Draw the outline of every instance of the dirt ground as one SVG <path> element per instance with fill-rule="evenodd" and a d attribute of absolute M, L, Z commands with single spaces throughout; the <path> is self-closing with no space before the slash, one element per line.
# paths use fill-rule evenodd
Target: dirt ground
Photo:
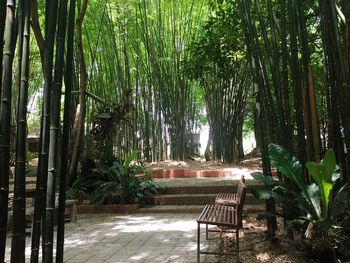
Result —
<path fill-rule="evenodd" d="M 245 218 L 243 235 L 240 246 L 242 251 L 241 258 L 244 262 L 254 262 L 291 263 L 304 263 L 311 262 L 300 239 L 300 234 L 296 235 L 294 240 L 287 237 L 286 233 L 283 228 L 282 220 L 278 220 L 278 230 L 277 230 L 275 242 L 268 240 L 266 234 L 266 225 L 265 221 L 257 221 L 255 215 L 250 215 Z"/>

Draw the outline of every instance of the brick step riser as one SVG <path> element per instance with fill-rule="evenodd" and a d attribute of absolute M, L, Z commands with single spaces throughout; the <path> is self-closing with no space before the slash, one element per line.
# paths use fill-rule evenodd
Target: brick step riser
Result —
<path fill-rule="evenodd" d="M 236 193 L 237 191 L 237 186 L 190 186 L 188 187 L 169 187 L 165 188 L 162 194 L 167 194 L 171 195 L 172 194 L 215 194 L 223 192 L 224 193 Z M 248 185 L 247 188 L 248 192 L 251 192 L 251 189 L 255 187 L 261 187 L 261 185 Z"/>
<path fill-rule="evenodd" d="M 153 197 L 146 199 L 146 204 L 149 205 L 197 205 L 214 204 L 215 198 L 215 196 L 206 196 L 204 195 L 202 196 L 195 197 L 191 196 L 187 196 L 175 197 L 169 196 Z M 253 195 L 250 194 L 246 196 L 245 204 L 264 204 L 264 200 L 260 200 L 256 199 Z"/>

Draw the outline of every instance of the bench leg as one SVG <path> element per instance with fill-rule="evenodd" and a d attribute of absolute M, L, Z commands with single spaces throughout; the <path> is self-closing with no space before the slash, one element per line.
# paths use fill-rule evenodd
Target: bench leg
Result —
<path fill-rule="evenodd" d="M 71 208 L 70 215 L 70 221 L 72 222 L 76 222 L 77 220 L 77 210 L 76 203 L 74 203 Z"/>
<path fill-rule="evenodd" d="M 208 231 L 209 233 L 208 228 L 208 224 L 206 224 L 206 238 L 208 241 L 209 237 Z"/>
<path fill-rule="evenodd" d="M 200 261 L 200 223 L 198 223 L 197 234 L 197 263 L 201 262 Z"/>
<path fill-rule="evenodd" d="M 237 228 L 236 231 L 236 253 L 237 263 L 239 263 L 239 228 Z"/>

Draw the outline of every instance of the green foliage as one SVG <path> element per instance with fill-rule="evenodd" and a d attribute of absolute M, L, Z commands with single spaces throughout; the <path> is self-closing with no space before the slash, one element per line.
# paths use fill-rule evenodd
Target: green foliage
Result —
<path fill-rule="evenodd" d="M 67 198 L 70 199 L 76 199 L 81 200 L 88 199 L 90 198 L 88 192 L 87 187 L 87 183 L 82 179 L 81 178 L 83 177 L 78 177 L 77 179 L 67 191 Z"/>
<path fill-rule="evenodd" d="M 208 122 L 212 132 L 213 154 L 214 159 L 226 162 L 235 162 L 239 161 L 240 157 L 236 150 L 243 137 L 242 130 L 245 115 L 246 101 L 250 94 L 251 77 L 248 71 L 248 63 L 241 62 L 244 56 L 246 51 L 242 36 L 242 28 L 239 19 L 239 12 L 236 1 L 209 1 L 210 9 L 210 13 L 205 23 L 199 30 L 200 35 L 193 39 L 189 47 L 189 55 L 185 61 L 185 71 L 188 79 L 197 81 L 203 90 L 208 118 Z"/>
<path fill-rule="evenodd" d="M 121 203 L 125 204 L 132 203 L 143 202 L 144 198 L 157 193 L 159 188 L 153 181 L 152 178 L 142 175 L 146 172 L 142 164 L 135 161 L 139 151 L 133 151 L 122 164 L 116 161 L 110 166 L 106 166 L 99 168 L 92 169 L 86 176 L 81 176 L 73 183 L 72 188 L 68 191 L 71 197 L 80 199 L 85 198 L 89 198 L 94 203 L 100 204 L 103 203 Z"/>
<path fill-rule="evenodd" d="M 329 200 L 330 192 L 333 186 L 332 178 L 335 173 L 336 167 L 336 159 L 334 151 L 331 149 L 328 150 L 320 164 L 313 162 L 307 162 L 306 165 L 307 168 L 312 177 L 317 184 L 320 190 L 320 194 L 322 206 L 322 218 L 327 216 Z"/>
<path fill-rule="evenodd" d="M 315 193 L 315 187 L 306 185 L 303 176 L 302 166 L 298 159 L 290 154 L 286 149 L 279 145 L 274 144 L 270 144 L 270 152 L 271 164 L 277 168 L 283 175 L 290 179 L 293 183 L 297 185 L 302 194 L 304 206 L 312 216 L 313 218 L 318 219 L 320 218 L 320 211 L 317 200 L 317 193 Z"/>
<path fill-rule="evenodd" d="M 334 245 L 339 237 L 339 235 L 333 236 L 330 233 L 336 229 L 344 236 L 350 228 L 344 226 L 349 223 L 346 214 L 348 208 L 346 198 L 349 186 L 341 184 L 336 167 L 336 161 L 333 149 L 328 150 L 323 159 L 319 164 L 310 161 L 306 165 L 311 175 L 316 183 L 306 184 L 304 180 L 301 163 L 285 149 L 280 145 L 270 144 L 270 156 L 272 165 L 276 167 L 283 175 L 291 181 L 292 185 L 297 186 L 297 189 L 291 189 L 290 185 L 284 183 L 265 176 L 261 173 L 252 173 L 253 178 L 263 183 L 265 187 L 252 190 L 257 198 L 266 200 L 272 197 L 276 198 L 284 208 L 292 211 L 296 218 L 288 218 L 290 225 L 307 223 L 309 232 L 313 228 L 321 235 L 321 239 L 326 240 L 329 244 Z"/>

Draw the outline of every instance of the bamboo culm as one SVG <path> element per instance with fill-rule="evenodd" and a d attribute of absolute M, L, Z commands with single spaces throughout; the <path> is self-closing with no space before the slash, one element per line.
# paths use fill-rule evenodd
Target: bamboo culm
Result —
<path fill-rule="evenodd" d="M 67 0 L 61 0 L 60 3 L 58 22 L 56 46 L 56 63 L 54 73 L 54 78 L 51 101 L 50 120 L 50 134 L 48 167 L 47 194 L 45 225 L 45 250 L 44 248 L 46 262 L 53 262 L 53 250 L 54 228 L 54 217 L 56 184 L 58 157 L 58 140 L 60 129 L 60 116 L 62 85 L 63 72 L 66 28 L 67 16 Z"/>
<path fill-rule="evenodd" d="M 15 8 L 16 4 L 15 0 L 8 0 L 7 3 L 7 16 L 6 16 L 4 45 L 3 66 L 0 112 L 0 167 L 0 245 L 0 262 L 5 262 L 6 233 L 7 235 L 8 204 L 9 182 L 9 171 L 10 149 L 11 112 L 12 81 L 13 64 L 14 54 L 15 30 Z"/>
<path fill-rule="evenodd" d="M 75 11 L 75 0 L 70 0 L 69 17 L 68 23 L 67 46 L 66 64 L 65 79 L 65 90 L 64 109 L 63 132 L 62 138 L 61 159 L 60 179 L 58 217 L 57 238 L 56 263 L 63 263 L 64 255 L 64 218 L 66 195 L 66 178 L 68 162 L 68 153 L 70 130 L 71 106 L 71 97 L 73 86 L 74 67 L 73 63 L 74 59 L 74 33 Z"/>
<path fill-rule="evenodd" d="M 15 179 L 15 184 L 13 208 L 13 226 L 11 252 L 11 263 L 19 262 L 24 263 L 25 261 L 25 210 L 26 205 L 25 201 L 26 195 L 25 190 L 26 158 L 27 119 L 28 90 L 29 72 L 29 56 L 30 34 L 30 1 L 19 1 L 18 10 L 19 42 L 19 55 L 18 53 L 19 61 L 19 86 L 17 125 L 17 137 L 16 156 Z"/>
<path fill-rule="evenodd" d="M 32 233 L 32 244 L 31 263 L 38 263 L 42 217 L 46 207 L 46 198 L 48 167 L 49 134 L 50 122 L 51 94 L 53 82 L 53 77 L 52 73 L 53 67 L 53 56 L 57 18 L 58 0 L 52 0 L 47 10 L 46 18 L 50 19 L 44 23 L 47 24 L 46 30 L 46 39 L 44 63 L 44 88 L 43 103 L 41 123 L 40 134 L 40 149 L 37 176 L 33 222 Z M 46 260 L 45 255 L 45 251 L 43 251 L 43 263 Z M 42 242 L 45 244 L 46 238 L 43 234 Z"/>

